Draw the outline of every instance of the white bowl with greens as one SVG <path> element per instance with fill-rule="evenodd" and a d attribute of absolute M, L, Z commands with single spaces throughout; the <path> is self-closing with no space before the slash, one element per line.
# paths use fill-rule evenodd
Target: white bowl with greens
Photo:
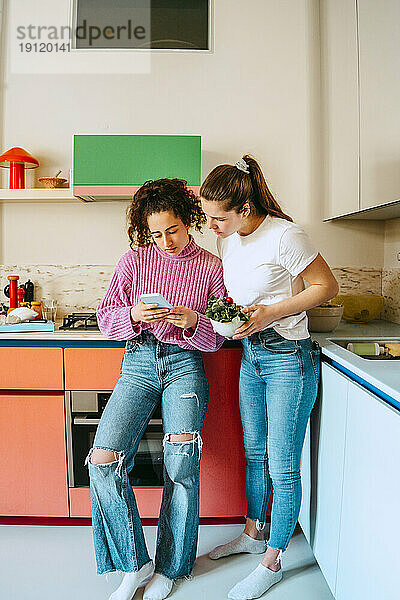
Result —
<path fill-rule="evenodd" d="M 210 296 L 207 303 L 205 314 L 210 320 L 214 331 L 224 337 L 232 337 L 237 329 L 247 321 L 248 321 L 249 317 L 241 311 L 241 307 L 235 304 L 231 298 L 229 297 L 223 299 L 215 296 Z"/>

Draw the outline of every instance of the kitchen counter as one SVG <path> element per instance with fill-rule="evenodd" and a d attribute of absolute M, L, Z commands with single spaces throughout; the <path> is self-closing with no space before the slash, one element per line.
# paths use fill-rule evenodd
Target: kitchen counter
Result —
<path fill-rule="evenodd" d="M 126 341 L 111 340 L 106 337 L 98 330 L 90 330 L 78 329 L 63 330 L 59 329 L 62 322 L 56 323 L 56 328 L 54 332 L 26 332 L 16 333 L 8 332 L 0 333 L 0 346 L 16 346 L 20 345 L 27 346 L 47 346 L 70 347 L 84 346 L 99 347 L 125 347 Z M 231 341 L 227 340 L 222 347 L 227 348 L 241 348 L 241 343 L 237 341 Z"/>
<path fill-rule="evenodd" d="M 109 340 L 98 330 L 60 330 L 59 328 L 62 323 L 56 323 L 56 328 L 54 332 L 42 332 L 0 333 L 0 346 L 16 346 L 20 345 L 29 346 L 48 346 L 71 347 L 82 346 L 105 347 L 125 347 L 125 341 Z"/>
<path fill-rule="evenodd" d="M 86 330 L 82 329 L 68 330 L 61 330 L 57 324 L 54 332 L 42 332 L 0 333 L 0 341 L 4 339 L 18 339 L 23 338 L 27 340 L 35 339 L 62 340 L 86 340 L 97 341 L 99 340 L 112 342 L 114 340 L 109 340 L 98 330 Z"/>
<path fill-rule="evenodd" d="M 360 383 L 397 408 L 400 409 L 400 361 L 380 361 L 364 359 L 335 344 L 335 339 L 359 339 L 363 341 L 391 340 L 400 342 L 400 325 L 386 321 L 373 321 L 368 324 L 352 324 L 342 321 L 340 325 L 335 331 L 328 333 L 311 333 L 312 337 L 321 345 L 323 355 L 329 359 L 333 364 L 345 373 L 354 374 Z"/>
<path fill-rule="evenodd" d="M 320 343 L 323 355 L 341 368 L 344 372 L 348 371 L 370 386 L 373 392 L 379 391 L 393 399 L 397 402 L 400 409 L 400 361 L 376 361 L 363 359 L 336 345 L 330 340 L 359 338 L 366 341 L 385 339 L 400 339 L 400 325 L 385 321 L 374 321 L 368 324 L 350 324 L 342 321 L 340 325 L 334 332 L 326 333 L 312 333 L 312 338 Z M 59 330 L 60 323 L 57 323 L 55 332 L 9 333 L 0 333 L 0 346 L 26 346 L 93 347 L 124 347 L 126 342 L 107 339 L 100 331 L 92 330 Z M 240 347 L 240 342 L 226 341 L 223 347 L 228 348 Z"/>

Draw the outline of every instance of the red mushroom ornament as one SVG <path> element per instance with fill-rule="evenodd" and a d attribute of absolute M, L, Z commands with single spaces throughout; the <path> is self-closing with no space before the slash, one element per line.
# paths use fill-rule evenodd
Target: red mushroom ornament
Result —
<path fill-rule="evenodd" d="M 25 168 L 37 168 L 39 164 L 38 160 L 31 155 L 21 147 L 14 147 L 0 155 L 0 167 L 10 168 L 9 189 L 21 189 L 25 188 Z"/>

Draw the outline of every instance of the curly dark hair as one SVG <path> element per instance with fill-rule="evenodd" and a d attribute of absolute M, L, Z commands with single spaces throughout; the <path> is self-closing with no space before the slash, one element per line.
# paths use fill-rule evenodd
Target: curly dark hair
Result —
<path fill-rule="evenodd" d="M 133 245 L 144 246 L 151 242 L 151 236 L 148 225 L 148 217 L 152 214 L 166 211 L 170 211 L 188 227 L 192 227 L 201 232 L 201 225 L 206 222 L 206 218 L 201 209 L 200 202 L 192 190 L 188 189 L 186 180 L 165 178 L 154 181 L 150 180 L 145 182 L 134 195 L 132 202 L 127 211 L 128 233 L 131 248 Z"/>

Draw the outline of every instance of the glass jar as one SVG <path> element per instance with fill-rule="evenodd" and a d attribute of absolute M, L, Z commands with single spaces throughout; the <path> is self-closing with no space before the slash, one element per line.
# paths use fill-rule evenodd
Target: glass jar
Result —
<path fill-rule="evenodd" d="M 38 316 L 34 319 L 32 320 L 42 319 L 42 306 L 41 302 L 32 301 L 31 304 L 31 309 L 38 313 Z"/>

